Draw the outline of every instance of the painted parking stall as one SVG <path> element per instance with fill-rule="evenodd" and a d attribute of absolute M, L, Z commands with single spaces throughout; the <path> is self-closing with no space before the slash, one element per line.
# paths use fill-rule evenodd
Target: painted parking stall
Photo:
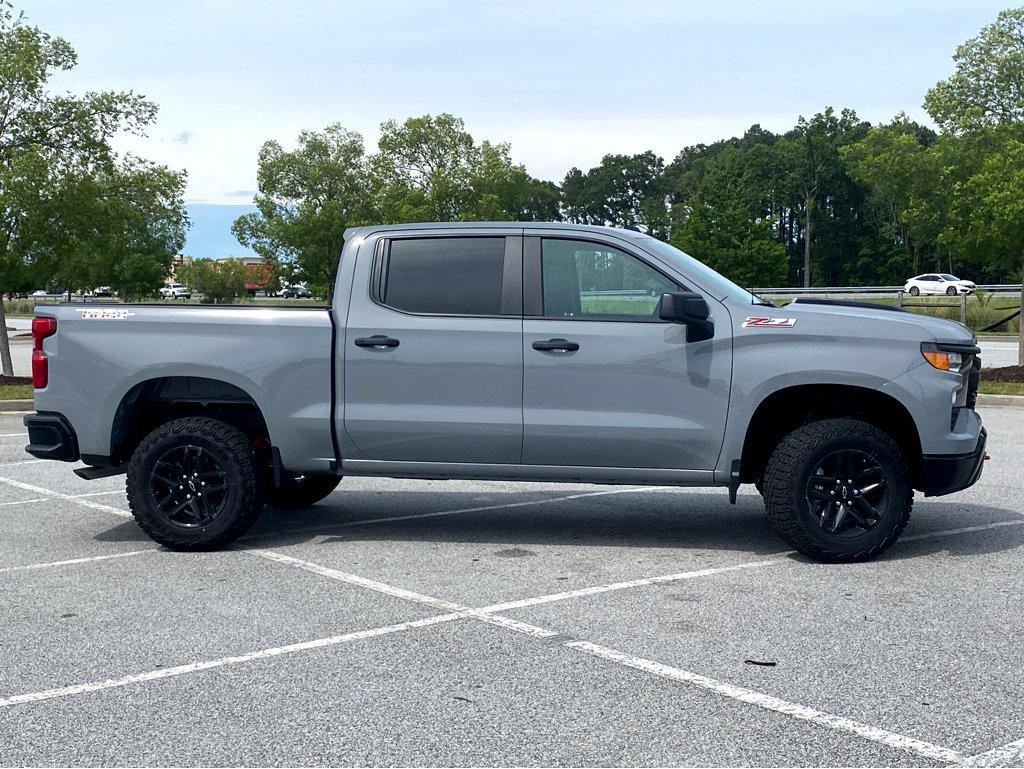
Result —
<path fill-rule="evenodd" d="M 1024 430 L 1024 411 L 1010 408 L 982 413 L 993 433 L 986 479 L 968 494 L 917 502 L 907 535 L 884 559 L 859 566 L 824 566 L 787 553 L 770 533 L 758 495 L 744 488 L 734 509 L 721 494 L 665 488 L 348 479 L 324 502 L 306 511 L 272 511 L 229 552 L 184 555 L 153 547 L 130 518 L 118 477 L 86 484 L 55 463 L 18 463 L 13 455 L 0 470 L 0 520 L 8 533 L 0 547 L 0 575 L 9 607 L 0 680 L 0 764 L 270 763 L 520 763 L 710 763 L 726 765 L 781 763 L 1010 766 L 1020 762 L 1024 718 L 1013 705 L 1024 691 L 1013 641 L 1024 629 L 1009 607 L 1023 579 L 1024 509 L 1015 496 L 1012 435 Z M 843 643 L 861 637 L 875 642 L 873 670 Z M 799 652 L 808 632 L 830 639 L 811 661 Z M 16 417 L 3 417 L 0 435 L 19 432 Z M 194 734 L 187 747 L 165 735 Z M 131 707 L 131 724 L 111 716 Z"/>

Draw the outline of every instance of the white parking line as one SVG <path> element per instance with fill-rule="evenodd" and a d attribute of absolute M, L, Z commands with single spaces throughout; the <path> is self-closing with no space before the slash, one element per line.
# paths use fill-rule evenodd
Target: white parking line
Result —
<path fill-rule="evenodd" d="M 133 518 L 132 514 L 124 510 L 85 499 L 78 496 L 55 491 L 11 479 L 0 477 L 0 483 L 8 485 L 25 491 L 71 502 L 80 506 L 103 511 L 125 518 Z"/>
<path fill-rule="evenodd" d="M 45 501 L 49 497 L 38 497 L 27 499 L 0 503 L 0 507 L 7 506 L 11 506 L 24 504 L 41 501 Z"/>
<path fill-rule="evenodd" d="M 0 467 L 6 467 L 35 464 L 46 462 L 51 460 L 36 459 L 32 460 L 25 460 L 12 462 L 8 462 L 0 463 Z"/>
<path fill-rule="evenodd" d="M 16 433 L 0 434 L 0 439 L 20 437 L 27 437 L 27 432 L 22 432 L 20 433 Z"/>
<path fill-rule="evenodd" d="M 240 664 L 306 650 L 322 648 L 344 643 L 447 622 L 460 618 L 459 615 L 437 615 L 427 618 L 368 630 L 360 631 L 283 646 L 265 649 L 249 653 L 154 670 L 148 672 L 14 696 L 0 699 L 0 708 L 75 695 L 193 673 L 220 667 Z"/>
<path fill-rule="evenodd" d="M 1022 739 L 967 758 L 960 761 L 957 765 L 967 767 L 1017 767 L 1024 766 L 1024 739 Z"/>
<path fill-rule="evenodd" d="M 961 755 L 949 749 L 810 708 L 683 670 L 647 660 L 613 649 L 584 641 L 566 639 L 561 646 L 598 658 L 678 682 L 691 684 L 725 697 L 832 729 L 847 732 L 872 741 L 928 758 L 952 763 L 962 759 Z M 148 672 L 14 696 L 0 700 L 0 708 L 119 687 L 264 659 L 276 656 L 440 624 L 466 618 L 481 620 L 536 638 L 549 639 L 562 634 L 552 630 L 498 615 L 488 615 L 479 610 L 467 609 L 408 622 L 232 656 L 154 670 Z M 247 550 L 255 555 L 399 598 L 430 606 L 459 606 L 446 601 L 271 551 Z"/>
<path fill-rule="evenodd" d="M 684 670 L 634 656 L 617 650 L 580 640 L 567 640 L 559 644 L 567 648 L 677 682 L 691 684 L 725 697 L 835 730 L 844 731 L 874 742 L 931 759 L 952 763 L 963 758 L 956 751 L 908 736 L 895 733 L 737 686 Z M 367 587 L 373 590 L 431 606 L 441 605 L 462 608 L 458 605 L 375 581 L 272 551 L 253 549 L 248 552 L 350 584 Z M 492 613 L 486 609 L 464 611 L 465 618 L 479 620 L 537 638 L 548 639 L 563 634 L 553 630 Z M 531 600 L 537 603 L 545 602 L 545 598 L 560 600 L 573 596 L 575 591 Z M 629 586 L 655 584 L 656 578 L 617 584 Z M 737 566 L 753 567 L 779 563 L 781 558 Z M 687 578 L 695 572 L 678 575 L 668 575 L 658 581 L 667 581 L 672 578 Z M 731 569 L 707 569 L 703 573 L 719 573 Z M 533 605 L 530 600 L 518 604 Z"/>
<path fill-rule="evenodd" d="M 641 658 L 603 646 L 584 641 L 566 641 L 565 646 L 595 657 L 649 673 L 670 680 L 694 685 L 723 696 L 801 720 L 815 723 L 828 728 L 849 733 L 886 746 L 912 753 L 934 760 L 954 763 L 963 758 L 956 751 L 908 736 L 895 733 L 835 715 L 786 701 L 776 697 L 733 685 L 694 673 Z"/>
<path fill-rule="evenodd" d="M 502 612 L 549 603 L 568 600 L 621 590 L 698 578 L 733 571 L 760 567 L 780 563 L 786 559 L 780 557 L 767 560 L 753 561 L 726 566 L 679 573 L 596 586 L 531 598 L 490 605 L 482 608 L 483 612 Z"/>
<path fill-rule="evenodd" d="M 76 499 L 122 494 L 125 493 L 123 489 L 95 492 L 72 495 L 70 497 Z M 26 504 L 34 502 L 44 501 L 53 497 L 38 497 L 34 498 L 0 503 L 0 506 L 9 506 Z"/>
<path fill-rule="evenodd" d="M 1001 521 L 987 524 L 952 529 L 940 530 L 939 531 L 901 537 L 899 541 L 906 542 L 942 537 L 965 533 L 969 533 L 983 531 L 1000 528 L 1024 525 L 1024 519 L 1019 520 Z"/>
<path fill-rule="evenodd" d="M 91 562 L 130 557 L 146 553 L 157 552 L 159 548 L 147 548 L 147 549 L 73 559 L 60 561 L 36 563 L 26 565 L 0 568 L 0 573 L 33 570 Z"/>
<path fill-rule="evenodd" d="M 315 532 L 327 532 L 334 529 L 454 515 L 523 507 L 547 505 L 559 502 L 593 497 L 674 489 L 679 487 L 663 486 L 645 486 L 596 491 L 535 500 L 482 506 L 424 513 L 364 519 L 289 529 L 287 534 L 299 534 Z M 261 534 L 246 538 L 246 541 L 256 541 L 281 536 L 277 534 Z"/>
<path fill-rule="evenodd" d="M 495 616 L 490 612 L 447 601 L 369 579 L 311 562 L 296 558 L 274 551 L 259 549 L 249 549 L 244 551 L 285 565 L 291 566 L 352 585 L 446 611 L 456 612 L 461 617 L 477 619 L 481 621 L 537 637 L 542 638 L 558 635 L 557 631 L 550 631 L 507 617 Z"/>

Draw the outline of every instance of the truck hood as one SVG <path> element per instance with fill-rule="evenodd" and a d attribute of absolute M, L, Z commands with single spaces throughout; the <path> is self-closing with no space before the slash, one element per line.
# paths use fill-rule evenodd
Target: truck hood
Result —
<path fill-rule="evenodd" d="M 922 341 L 974 342 L 975 338 L 972 332 L 960 323 L 894 308 L 890 309 L 869 303 L 843 300 L 814 299 L 798 299 L 778 309 L 802 317 L 825 315 L 847 317 L 853 322 L 876 321 L 880 323 L 895 323 L 920 329 L 927 337 Z"/>

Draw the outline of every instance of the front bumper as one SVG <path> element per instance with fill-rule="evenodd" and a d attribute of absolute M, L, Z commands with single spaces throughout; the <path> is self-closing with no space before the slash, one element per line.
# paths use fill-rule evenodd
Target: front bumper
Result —
<path fill-rule="evenodd" d="M 29 443 L 25 448 L 27 453 L 41 459 L 56 460 L 72 462 L 79 460 L 79 450 L 77 438 L 74 429 L 62 414 L 50 412 L 27 414 L 23 419 L 29 435 Z"/>
<path fill-rule="evenodd" d="M 970 487 L 979 479 L 983 469 L 987 436 L 987 432 L 983 427 L 980 432 L 976 448 L 971 453 L 956 455 L 923 455 L 920 476 L 917 488 L 927 496 L 937 496 L 949 494 Z"/>

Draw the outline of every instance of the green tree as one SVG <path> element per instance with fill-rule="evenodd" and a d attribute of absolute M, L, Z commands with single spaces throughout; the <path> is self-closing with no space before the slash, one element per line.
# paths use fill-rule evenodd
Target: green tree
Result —
<path fill-rule="evenodd" d="M 933 119 L 944 129 L 957 133 L 962 133 L 1002 124 L 1018 124 L 1024 122 L 1024 7 L 1000 11 L 995 22 L 984 27 L 979 34 L 958 46 L 953 56 L 955 71 L 950 77 L 936 84 L 926 95 L 924 106 Z"/>
<path fill-rule="evenodd" d="M 120 130 L 138 132 L 154 118 L 156 106 L 131 92 L 91 92 L 80 96 L 47 92 L 48 79 L 56 72 L 71 70 L 78 60 L 68 41 L 51 36 L 31 25 L 6 2 L 0 6 L 0 139 L 0 295 L 24 284 L 36 256 L 71 234 L 55 229 L 42 220 L 39 201 L 60 186 L 61 180 L 112 156 L 109 139 Z M 7 333 L 0 333 L 0 367 L 7 376 L 12 370 Z M 5 326 L 4 311 L 0 302 L 0 328 Z"/>
<path fill-rule="evenodd" d="M 1024 312 L 1024 231 L 1020 201 L 1024 198 L 1024 188 L 1019 171 L 1021 137 L 1024 132 L 1024 8 L 1001 11 L 995 22 L 983 28 L 978 35 L 959 46 L 954 54 L 955 72 L 928 92 L 924 103 L 932 117 L 950 135 L 961 138 L 959 156 L 975 162 L 964 183 L 952 191 L 951 209 L 956 215 L 944 234 L 945 242 L 977 247 L 1000 264 L 1013 265 L 1022 279 L 1021 307 Z M 1019 344 L 1019 359 L 1024 363 L 1024 326 L 1022 322 Z"/>
<path fill-rule="evenodd" d="M 331 297 L 346 228 L 371 223 L 375 218 L 371 204 L 368 172 L 362 136 L 335 123 L 320 131 L 300 132 L 297 149 L 287 151 L 276 141 L 267 141 L 260 150 L 257 175 L 258 193 L 254 200 L 257 210 L 238 218 L 231 228 L 239 242 L 253 249 L 268 262 L 281 266 L 280 272 L 289 272 L 295 278 L 307 280 L 313 292 Z"/>
<path fill-rule="evenodd" d="M 764 214 L 765 189 L 760 182 L 764 153 L 729 145 L 710 159 L 687 200 L 685 217 L 672 235 L 673 244 L 694 256 L 739 284 L 751 287 L 779 285 L 785 281 L 787 272 L 787 259 L 784 247 L 773 236 L 774 219 Z"/>
<path fill-rule="evenodd" d="M 914 122 L 901 113 L 888 125 L 874 127 L 859 141 L 841 148 L 841 154 L 848 174 L 869 189 L 868 203 L 882 236 L 903 251 L 910 258 L 905 271 L 916 275 L 922 271 L 922 258 L 933 252 L 939 229 L 937 212 L 941 206 L 942 187 L 936 183 L 935 153 L 930 150 L 937 138 L 934 132 Z"/>
<path fill-rule="evenodd" d="M 803 286 L 810 287 L 814 276 L 813 253 L 816 225 L 822 222 L 834 212 L 835 197 L 843 181 L 844 172 L 839 154 L 839 146 L 856 140 L 867 131 L 869 125 L 860 121 L 854 111 L 845 108 L 839 115 L 830 107 L 808 119 L 801 117 L 795 129 L 784 136 L 775 146 L 780 165 L 786 169 L 787 183 L 793 207 L 801 210 L 803 256 L 801 273 Z"/>
<path fill-rule="evenodd" d="M 563 207 L 568 219 L 577 223 L 606 225 L 638 230 L 662 239 L 667 239 L 669 234 L 668 182 L 663 159 L 650 150 L 636 155 L 605 155 L 599 165 L 584 173 L 575 167 L 569 171 L 562 185 Z"/>
<path fill-rule="evenodd" d="M 65 288 L 88 290 L 104 284 L 118 288 L 123 299 L 153 296 L 171 270 L 173 258 L 183 245 L 188 220 L 183 201 L 185 178 L 182 173 L 129 156 L 123 160 L 107 162 L 61 178 L 46 199 L 40 201 L 37 219 L 51 230 L 64 233 L 59 240 L 39 240 L 35 260 L 35 269 Z"/>
<path fill-rule="evenodd" d="M 202 294 L 204 301 L 216 304 L 233 302 L 246 293 L 246 275 L 244 262 L 240 259 L 234 258 L 215 259 L 201 258 L 185 260 L 178 268 L 176 273 L 179 280 L 196 293 Z"/>
<path fill-rule="evenodd" d="M 377 152 L 370 161 L 375 204 L 379 220 L 389 223 L 425 221 L 548 220 L 558 217 L 558 194 L 554 185 L 532 178 L 523 166 L 512 162 L 509 144 L 484 141 L 477 145 L 460 118 L 443 113 L 409 118 L 400 124 L 393 120 L 383 123 Z"/>

